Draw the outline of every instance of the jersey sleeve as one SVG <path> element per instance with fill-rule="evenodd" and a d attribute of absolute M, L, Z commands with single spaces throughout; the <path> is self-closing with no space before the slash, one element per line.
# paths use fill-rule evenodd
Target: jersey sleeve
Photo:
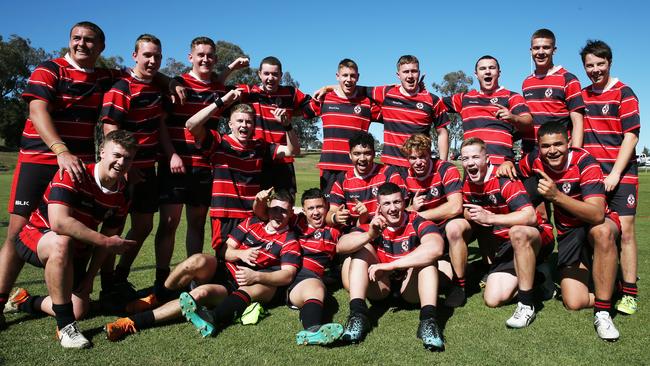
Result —
<path fill-rule="evenodd" d="M 507 204 L 510 211 L 511 212 L 519 211 L 528 206 L 531 206 L 531 202 L 529 197 L 521 181 L 511 181 L 507 178 L 499 178 L 499 182 L 501 189 L 501 195 L 505 200 Z"/>
<path fill-rule="evenodd" d="M 630 87 L 625 86 L 621 91 L 621 102 L 619 110 L 619 117 L 621 121 L 622 129 L 623 133 L 631 132 L 638 136 L 640 131 L 640 125 L 639 102 L 637 97 Z"/>
<path fill-rule="evenodd" d="M 303 93 L 300 89 L 296 88 L 294 89 L 293 108 L 297 110 L 302 110 L 309 105 L 309 104 L 311 100 L 312 99 L 310 95 Z"/>
<path fill-rule="evenodd" d="M 517 167 L 519 172 L 522 176 L 524 178 L 530 177 L 534 175 L 533 168 L 534 170 L 534 163 L 536 159 L 537 154 L 529 153 L 520 159 Z"/>
<path fill-rule="evenodd" d="M 461 113 L 463 108 L 462 107 L 462 102 L 464 95 L 464 93 L 458 93 L 451 96 L 443 97 L 442 99 L 446 109 L 448 113 Z"/>
<path fill-rule="evenodd" d="M 460 173 L 456 166 L 450 163 L 445 163 L 449 165 L 442 178 L 442 184 L 445 191 L 445 195 L 448 195 L 461 192 L 463 187 L 463 182 L 461 178 Z"/>
<path fill-rule="evenodd" d="M 80 201 L 78 185 L 72 179 L 68 171 L 64 171 L 62 177 L 58 173 L 54 175 L 54 177 L 51 182 L 51 186 L 48 197 L 48 204 L 59 204 L 74 208 Z"/>
<path fill-rule="evenodd" d="M 531 115 L 530 110 L 524 98 L 520 94 L 512 92 L 508 100 L 509 109 L 513 114 L 520 115 L 524 115 L 526 114 Z"/>
<path fill-rule="evenodd" d="M 301 266 L 302 260 L 302 256 L 301 247 L 296 237 L 294 232 L 290 231 L 286 235 L 286 240 L 280 252 L 280 258 L 281 266 L 289 265 L 297 268 Z"/>
<path fill-rule="evenodd" d="M 425 235 L 430 234 L 436 234 L 440 235 L 439 230 L 435 223 L 420 216 L 416 214 L 414 216 L 413 223 L 412 223 L 417 235 L 421 240 Z"/>
<path fill-rule="evenodd" d="M 433 106 L 432 111 L 432 115 L 434 124 L 434 128 L 438 129 L 441 128 L 445 128 L 449 125 L 450 121 L 445 104 L 442 99 L 435 95 L 430 93 L 432 97 Z"/>
<path fill-rule="evenodd" d="M 365 95 L 377 104 L 380 105 L 384 102 L 387 86 L 377 86 L 375 87 L 362 87 L 360 88 L 364 91 Z"/>
<path fill-rule="evenodd" d="M 233 240 L 236 244 L 235 248 L 239 248 L 242 244 L 247 234 L 250 230 L 250 224 L 253 217 L 249 217 L 241 222 L 233 230 L 228 236 L 228 238 Z"/>
<path fill-rule="evenodd" d="M 565 85 L 564 89 L 565 97 L 565 103 L 566 107 L 570 112 L 579 111 L 584 112 L 585 104 L 582 95 L 582 88 L 578 79 L 576 76 L 570 73 L 567 73 L 564 75 L 565 79 Z"/>
<path fill-rule="evenodd" d="M 28 104 L 32 100 L 37 99 L 52 103 L 56 101 L 56 90 L 59 79 L 59 65 L 52 61 L 47 61 L 38 66 L 31 75 L 23 92 L 22 97 Z"/>
<path fill-rule="evenodd" d="M 312 98 L 307 105 L 303 109 L 303 116 L 306 118 L 314 118 L 320 116 L 322 112 L 322 102 L 319 100 Z"/>
<path fill-rule="evenodd" d="M 103 123 L 120 126 L 126 117 L 130 107 L 130 99 L 131 99 L 129 87 L 127 81 L 121 80 L 116 83 L 113 86 L 104 96 L 99 118 Z"/>
<path fill-rule="evenodd" d="M 204 139 L 200 144 L 199 149 L 203 155 L 207 157 L 210 161 L 214 163 L 216 156 L 217 151 L 219 151 L 221 143 L 222 138 L 220 133 L 216 130 L 206 129 L 206 133 Z"/>
<path fill-rule="evenodd" d="M 603 173 L 600 165 L 593 156 L 585 154 L 583 158 L 577 163 L 580 173 L 580 185 L 582 197 L 583 200 L 589 197 L 605 197 L 605 191 Z"/>

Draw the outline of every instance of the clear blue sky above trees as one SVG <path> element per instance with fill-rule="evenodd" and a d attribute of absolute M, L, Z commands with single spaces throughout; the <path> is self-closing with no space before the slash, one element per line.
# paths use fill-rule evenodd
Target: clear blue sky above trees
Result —
<path fill-rule="evenodd" d="M 54 51 L 67 44 L 69 26 L 80 20 L 90 20 L 101 26 L 107 34 L 106 56 L 119 55 L 130 65 L 134 39 L 141 33 L 152 33 L 162 39 L 164 56 L 185 61 L 191 38 L 204 35 L 238 44 L 249 56 L 254 65 L 267 55 L 276 55 L 305 92 L 311 93 L 321 85 L 334 83 L 337 62 L 344 57 L 352 58 L 360 64 L 361 85 L 377 85 L 396 83 L 395 62 L 401 54 L 414 54 L 419 58 L 429 88 L 432 81 L 439 83 L 447 72 L 461 70 L 473 75 L 474 60 L 487 53 L 499 58 L 502 69 L 501 85 L 519 92 L 522 80 L 531 72 L 529 37 L 534 30 L 543 27 L 552 29 L 558 38 L 555 60 L 579 77 L 583 86 L 589 84 L 577 53 L 587 39 L 601 39 L 610 44 L 614 51 L 613 74 L 632 87 L 641 101 L 642 124 L 650 110 L 650 80 L 645 62 L 649 61 L 650 5 L 644 1 L 556 1 L 522 2 L 448 1 L 443 3 L 430 1 L 360 1 L 353 4 L 343 1 L 312 2 L 268 1 L 233 2 L 196 2 L 160 1 L 151 3 L 116 1 L 98 3 L 87 1 L 9 1 L 4 4 L 0 17 L 0 36 L 15 34 L 31 39 L 32 46 Z M 650 129 L 643 123 L 638 152 L 645 146 L 650 147 Z M 190 4 L 201 4 L 190 9 Z"/>

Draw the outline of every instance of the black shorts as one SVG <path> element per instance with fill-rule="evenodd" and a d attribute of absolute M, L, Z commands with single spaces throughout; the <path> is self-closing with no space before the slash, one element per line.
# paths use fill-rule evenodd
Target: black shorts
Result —
<path fill-rule="evenodd" d="M 226 243 L 228 236 L 237 226 L 242 220 L 238 218 L 219 218 L 211 217 L 211 225 L 212 233 L 211 244 L 213 249 L 217 250 Z"/>
<path fill-rule="evenodd" d="M 130 208 L 130 212 L 141 213 L 157 213 L 159 206 L 158 204 L 159 200 L 159 186 L 155 168 L 151 167 L 152 168 L 141 168 L 140 171 L 143 175 L 143 179 L 132 187 L 133 191 L 131 207 Z"/>
<path fill-rule="evenodd" d="M 52 165 L 29 163 L 21 162 L 19 159 L 14 172 L 8 207 L 8 213 L 14 214 L 29 218 L 30 214 L 37 208 L 47 187 L 59 169 L 58 165 Z"/>
<path fill-rule="evenodd" d="M 558 235 L 557 239 L 558 245 L 558 252 L 557 267 L 561 268 L 566 266 L 575 265 L 582 263 L 589 266 L 591 262 L 592 252 L 591 246 L 588 242 L 588 233 L 592 226 L 583 226 L 581 227 L 568 229 L 563 235 Z"/>
<path fill-rule="evenodd" d="M 262 170 L 261 183 L 261 189 L 267 189 L 272 187 L 276 190 L 285 189 L 295 195 L 297 189 L 294 165 L 292 163 L 288 163 L 273 161 L 269 161 L 265 160 Z"/>
<path fill-rule="evenodd" d="M 340 179 L 344 179 L 346 171 L 336 170 L 322 170 L 320 178 L 320 188 L 323 192 L 327 199 L 329 200 L 330 193 L 335 182 Z"/>
<path fill-rule="evenodd" d="M 301 268 L 296 275 L 293 281 L 287 288 L 287 303 L 289 303 L 288 294 L 301 282 L 308 279 L 313 279 L 311 278 L 322 280 L 320 276 L 314 272 L 310 270 L 305 268 Z"/>
<path fill-rule="evenodd" d="M 619 184 L 615 189 L 607 194 L 607 202 L 610 209 L 616 212 L 621 216 L 635 216 L 638 200 L 638 184 Z"/>
<path fill-rule="evenodd" d="M 234 279 L 222 260 L 218 260 L 218 266 L 214 276 L 211 282 L 217 284 L 224 286 L 229 294 L 238 289 L 240 287 L 235 279 Z"/>
<path fill-rule="evenodd" d="M 209 206 L 211 201 L 213 176 L 210 168 L 198 167 L 188 168 L 185 174 L 172 174 L 167 164 L 160 164 L 158 168 L 158 179 L 160 188 L 160 192 L 159 200 L 160 204 L 186 204 L 190 206 Z"/>
<path fill-rule="evenodd" d="M 499 272 L 504 272 L 516 275 L 514 261 L 514 251 L 512 245 L 510 241 L 505 241 L 507 242 L 500 243 L 496 251 L 494 256 L 493 261 L 488 271 L 488 274 Z"/>

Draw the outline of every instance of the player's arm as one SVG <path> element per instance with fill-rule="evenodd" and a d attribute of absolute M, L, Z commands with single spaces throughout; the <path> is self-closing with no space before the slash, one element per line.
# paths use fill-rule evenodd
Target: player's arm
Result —
<path fill-rule="evenodd" d="M 227 65 L 226 69 L 219 74 L 216 79 L 216 83 L 217 82 L 221 84 L 224 84 L 231 73 L 237 70 L 245 68 L 250 66 L 250 62 L 249 58 L 245 57 L 239 57 L 236 59 L 228 65 Z"/>
<path fill-rule="evenodd" d="M 571 146 L 573 147 L 582 148 L 583 144 L 584 134 L 584 116 L 581 109 L 580 111 L 570 111 L 570 119 L 572 123 L 571 140 Z"/>
<path fill-rule="evenodd" d="M 34 99 L 29 102 L 29 116 L 39 136 L 50 149 L 57 157 L 57 162 L 62 172 L 64 170 L 69 172 L 74 181 L 82 181 L 84 176 L 84 167 L 82 161 L 76 156 L 71 153 L 56 130 L 49 111 L 50 103 L 40 99 Z"/>
<path fill-rule="evenodd" d="M 336 247 L 338 254 L 350 254 L 356 252 L 366 245 L 377 239 L 381 235 L 382 231 L 387 227 L 386 219 L 380 215 L 375 215 L 369 224 L 367 231 L 353 231 L 341 237 Z"/>
<path fill-rule="evenodd" d="M 630 132 L 626 132 L 625 134 L 615 162 L 610 174 L 604 180 L 606 193 L 614 190 L 620 181 L 621 175 L 628 163 L 635 156 L 635 149 L 639 139 L 636 133 Z"/>
<path fill-rule="evenodd" d="M 226 261 L 233 262 L 241 261 L 251 266 L 256 266 L 255 262 L 259 253 L 259 248 L 240 249 L 240 245 L 230 236 L 226 241 L 226 248 L 224 252 L 224 258 Z"/>
<path fill-rule="evenodd" d="M 269 272 L 254 271 L 247 268 L 242 268 L 237 273 L 238 282 L 241 286 L 242 283 L 239 279 L 240 271 L 250 271 L 252 278 L 251 284 L 259 283 L 260 284 L 277 287 L 289 285 L 293 280 L 297 272 L 297 267 L 290 265 L 282 265 L 280 270 Z"/>
<path fill-rule="evenodd" d="M 461 192 L 457 192 L 447 196 L 447 202 L 437 207 L 417 213 L 424 218 L 428 220 L 435 221 L 439 221 L 453 218 L 458 216 L 463 213 L 463 200 Z"/>
<path fill-rule="evenodd" d="M 210 118 L 214 114 L 222 111 L 239 98 L 241 94 L 241 89 L 232 89 L 222 97 L 216 98 L 214 102 L 200 110 L 189 118 L 186 122 L 185 126 L 197 140 L 201 141 L 205 135 L 205 129 L 204 125 Z"/>
<path fill-rule="evenodd" d="M 274 189 L 273 187 L 266 190 L 262 190 L 257 194 L 253 203 L 253 212 L 255 216 L 264 221 L 268 221 L 268 204 L 271 195 Z"/>
<path fill-rule="evenodd" d="M 287 145 L 282 145 L 278 146 L 276 154 L 278 158 L 289 156 L 297 156 L 300 152 L 300 144 L 296 133 L 291 124 L 290 119 L 289 122 L 285 122 L 283 125 L 287 139 Z"/>
<path fill-rule="evenodd" d="M 556 184 L 547 174 L 540 170 L 536 171 L 541 177 L 538 184 L 538 192 L 547 200 L 553 203 L 554 206 L 561 207 L 570 214 L 582 221 L 592 225 L 597 225 L 604 222 L 605 214 L 605 198 L 599 195 L 589 196 L 582 200 L 578 200 L 571 197 L 558 190 Z"/>
<path fill-rule="evenodd" d="M 168 114 L 164 113 L 160 119 L 159 124 L 159 139 L 163 152 L 167 158 L 169 162 L 170 171 L 174 174 L 185 174 L 185 168 L 181 157 L 177 153 L 172 143 L 166 123 L 167 115 Z"/>
<path fill-rule="evenodd" d="M 173 103 L 179 102 L 182 106 L 187 98 L 186 89 L 179 81 L 160 72 L 157 72 L 154 76 L 152 82 L 162 90 L 167 90 Z"/>
<path fill-rule="evenodd" d="M 495 214 L 478 205 L 472 204 L 464 204 L 465 210 L 464 214 L 465 218 L 484 226 L 500 226 L 511 227 L 517 225 L 536 226 L 537 220 L 535 210 L 531 205 L 526 206 L 518 210 L 505 214 Z"/>
<path fill-rule="evenodd" d="M 436 129 L 437 134 L 438 148 L 439 156 L 440 160 L 447 161 L 449 152 L 449 136 L 448 131 L 446 127 L 441 127 Z"/>
<path fill-rule="evenodd" d="M 387 270 L 396 270 L 414 268 L 420 268 L 428 266 L 432 264 L 443 254 L 444 248 L 444 242 L 442 238 L 439 234 L 426 234 L 421 238 L 419 246 L 415 248 L 412 252 L 390 263 L 382 263 L 382 269 Z"/>
<path fill-rule="evenodd" d="M 106 260 L 112 253 L 107 247 L 96 247 L 93 251 L 86 273 L 80 283 L 78 289 L 81 294 L 91 294 L 95 277 Z M 101 233 L 107 237 L 114 236 L 118 236 L 122 233 L 122 228 L 106 228 L 102 227 Z"/>

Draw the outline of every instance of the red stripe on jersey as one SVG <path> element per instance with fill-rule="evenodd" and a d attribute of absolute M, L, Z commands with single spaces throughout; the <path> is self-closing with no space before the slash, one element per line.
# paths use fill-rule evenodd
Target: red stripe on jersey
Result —
<path fill-rule="evenodd" d="M 318 167 L 322 170 L 349 170 L 352 166 L 349 156 L 349 139 L 356 133 L 360 131 L 367 132 L 371 121 L 376 121 L 379 117 L 380 111 L 379 107 L 364 96 L 357 96 L 349 99 L 339 96 L 334 92 L 330 92 L 325 95 L 323 102 L 311 98 L 309 105 L 305 109 L 305 114 L 309 119 L 320 115 L 323 127 L 323 145 L 320 160 Z"/>
<path fill-rule="evenodd" d="M 486 144 L 491 164 L 499 165 L 506 160 L 514 160 L 513 146 L 515 127 L 509 122 L 496 118 L 495 114 L 499 109 L 498 104 L 507 108 L 514 114 L 519 115 L 531 114 L 524 98 L 520 95 L 504 88 L 500 88 L 492 94 L 487 94 L 474 90 L 467 93 L 460 93 L 444 98 L 445 105 L 450 111 L 461 115 L 465 141 L 473 136 L 482 139 Z"/>
<path fill-rule="evenodd" d="M 301 249 L 294 231 L 287 229 L 279 233 L 268 233 L 265 227 L 267 223 L 255 217 L 249 217 L 239 224 L 228 237 L 236 242 L 238 249 L 260 248 L 255 264 L 254 270 L 264 269 L 276 266 L 290 265 L 298 268 L 301 264 Z M 226 262 L 226 266 L 231 273 L 233 278 L 236 278 L 235 272 L 241 267 L 252 267 L 241 261 L 235 262 Z"/>
<path fill-rule="evenodd" d="M 639 100 L 630 88 L 618 80 L 611 88 L 605 91 L 594 90 L 592 85 L 582 90 L 582 94 L 586 105 L 584 124 L 584 141 L 583 146 L 601 165 L 605 178 L 611 171 L 621 148 L 625 133 L 633 133 L 638 136 L 640 129 Z M 620 183 L 631 184 L 638 184 L 638 176 L 636 158 L 633 153 L 622 175 Z"/>
<path fill-rule="evenodd" d="M 384 124 L 384 148 L 382 152 L 381 161 L 386 164 L 407 167 L 409 166 L 407 159 L 403 157 L 399 149 L 410 136 L 417 133 L 421 133 L 428 136 L 432 126 L 436 129 L 446 127 L 449 121 L 444 103 L 439 97 L 425 90 L 421 90 L 414 96 L 407 96 L 402 94 L 398 86 L 381 86 L 368 89 L 367 93 L 375 102 L 381 106 L 381 111 Z"/>
<path fill-rule="evenodd" d="M 437 159 L 433 159 L 431 170 L 425 177 L 416 177 L 412 169 L 409 169 L 405 184 L 411 198 L 412 199 L 416 196 L 424 194 L 425 198 L 424 204 L 419 211 L 423 211 L 435 208 L 447 202 L 447 197 L 452 194 L 457 193 L 462 193 L 463 183 L 458 169 L 451 163 Z M 433 221 L 438 227 L 442 227 L 448 220 Z"/>
<path fill-rule="evenodd" d="M 185 124 L 188 119 L 202 109 L 214 102 L 215 98 L 225 95 L 226 89 L 222 83 L 218 82 L 205 82 L 196 78 L 190 74 L 186 73 L 175 79 L 181 83 L 186 89 L 186 100 L 183 105 L 177 104 L 173 104 L 172 111 L 168 117 L 166 122 L 171 140 L 177 154 L 182 158 L 183 162 L 186 167 L 210 167 L 210 163 L 206 157 L 196 146 L 193 135 L 185 128 Z M 209 117 L 206 123 L 206 127 L 216 129 L 220 115 L 214 114 Z"/>
<path fill-rule="evenodd" d="M 86 71 L 77 69 L 64 58 L 57 58 L 43 63 L 37 67 L 31 75 L 28 81 L 22 96 L 27 103 L 37 99 L 47 102 L 51 109 L 50 114 L 55 130 L 72 153 L 86 162 L 95 162 L 94 130 L 97 122 L 103 94 L 121 74 L 120 70 L 97 68 L 92 71 Z M 20 142 L 20 152 L 21 160 L 25 162 L 52 165 L 57 165 L 56 156 L 42 140 L 35 127 L 32 120 L 27 118 Z"/>
<path fill-rule="evenodd" d="M 396 170 L 390 167 L 380 164 L 374 164 L 370 173 L 363 177 L 356 176 L 354 169 L 347 171 L 343 178 L 336 181 L 333 186 L 330 195 L 330 203 L 333 208 L 344 205 L 350 212 L 350 216 L 356 220 L 360 215 L 354 210 L 357 200 L 363 203 L 372 216 L 377 209 L 377 199 L 376 195 L 379 186 L 387 182 L 391 182 L 397 184 L 402 190 L 406 198 L 406 188 L 402 179 Z"/>
<path fill-rule="evenodd" d="M 336 255 L 336 246 L 341 235 L 340 231 L 333 227 L 327 226 L 320 228 L 315 228 L 307 225 L 307 221 L 303 212 L 298 216 L 296 228 L 298 235 L 298 239 L 303 252 L 302 263 L 302 267 L 310 270 L 322 277 L 324 272 Z"/>
<path fill-rule="evenodd" d="M 590 197 L 601 197 L 605 199 L 605 191 L 602 171 L 597 161 L 586 151 L 582 149 L 570 147 L 567 164 L 564 170 L 560 172 L 554 170 L 545 165 L 539 156 L 539 152 L 533 154 L 529 154 L 520 160 L 519 167 L 521 172 L 524 177 L 529 177 L 533 175 L 536 170 L 542 170 L 552 178 L 556 185 L 558 190 L 572 198 L 581 201 Z M 587 224 L 576 217 L 559 206 L 554 205 L 554 221 L 559 235 L 563 234 L 569 229 L 583 226 Z M 606 214 L 609 214 L 609 209 L 605 203 Z"/>
<path fill-rule="evenodd" d="M 267 93 L 258 85 L 251 86 L 247 85 L 238 85 L 237 88 L 243 89 L 242 96 L 242 102 L 253 105 L 256 115 L 255 138 L 264 140 L 268 142 L 283 145 L 287 144 L 286 132 L 280 122 L 277 121 L 272 113 L 276 108 L 285 108 L 289 118 L 299 115 L 298 113 L 308 104 L 311 97 L 305 94 L 298 89 L 290 86 L 280 86 L 274 93 Z M 290 163 L 294 161 L 294 157 L 285 157 L 281 160 L 285 163 Z"/>
<path fill-rule="evenodd" d="M 532 74 L 525 79 L 522 85 L 522 92 L 533 117 L 534 125 L 534 130 L 522 131 L 522 139 L 530 141 L 534 145 L 539 127 L 544 124 L 553 121 L 560 121 L 566 126 L 568 131 L 572 131 L 572 126 L 570 118 L 570 112 L 584 110 L 585 105 L 582 96 L 580 83 L 577 77 L 561 67 L 554 72 L 548 75 L 541 75 Z"/>
<path fill-rule="evenodd" d="M 252 206 L 255 196 L 260 190 L 260 183 L 263 161 L 265 157 L 272 157 L 276 155 L 277 145 L 267 143 L 262 140 L 255 140 L 246 146 L 243 145 L 228 135 L 222 137 L 218 132 L 210 130 L 204 142 L 204 151 L 210 162 L 213 170 L 212 198 L 210 209 L 210 216 L 224 218 L 244 218 L 252 215 Z"/>
<path fill-rule="evenodd" d="M 122 129 L 132 132 L 138 143 L 139 147 L 132 166 L 139 168 L 154 167 L 158 150 L 160 121 L 163 113 L 163 97 L 160 88 L 152 83 L 145 83 L 129 75 L 116 82 L 113 86 L 104 96 L 100 119 L 103 123 L 115 125 Z"/>

